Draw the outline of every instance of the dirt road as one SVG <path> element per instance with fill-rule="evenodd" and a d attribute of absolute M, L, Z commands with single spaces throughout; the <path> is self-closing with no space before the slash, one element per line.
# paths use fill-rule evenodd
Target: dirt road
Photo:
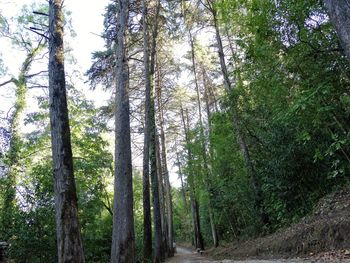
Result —
<path fill-rule="evenodd" d="M 336 261 L 330 260 L 332 261 L 324 260 L 314 260 L 292 259 L 269 260 L 222 260 L 216 261 L 218 260 L 212 260 L 192 250 L 190 250 L 186 248 L 181 247 L 177 247 L 177 252 L 174 257 L 170 258 L 165 262 L 170 263 L 317 263 L 321 263 L 350 262 L 348 261 Z"/>
<path fill-rule="evenodd" d="M 171 258 L 166 261 L 168 263 L 301 263 L 305 263 L 305 261 L 295 261 L 291 260 L 287 261 L 281 260 L 249 260 L 242 261 L 230 260 L 223 260 L 217 261 L 209 259 L 203 255 L 201 255 L 198 253 L 182 247 L 177 247 L 177 252 L 174 257 Z"/>

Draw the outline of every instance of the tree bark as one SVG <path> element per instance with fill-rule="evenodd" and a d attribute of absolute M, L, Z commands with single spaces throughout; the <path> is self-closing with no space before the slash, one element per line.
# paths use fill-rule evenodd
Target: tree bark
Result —
<path fill-rule="evenodd" d="M 156 134 L 154 114 L 154 100 L 151 100 L 151 112 L 150 116 L 151 122 L 151 137 L 150 141 L 151 153 L 151 174 L 152 190 L 154 226 L 154 248 L 153 263 L 157 263 L 161 262 L 164 257 L 164 250 L 162 246 L 162 236 L 161 213 L 160 200 L 158 178 L 157 169 L 156 146 Z"/>
<path fill-rule="evenodd" d="M 350 59 L 350 5 L 349 1 L 345 0 L 324 0 L 324 4 L 328 12 L 330 19 L 334 26 L 343 48 L 346 56 L 349 61 Z"/>
<path fill-rule="evenodd" d="M 115 101 L 116 106 L 115 113 L 115 171 L 113 221 L 112 246 L 111 253 L 111 262 L 116 263 L 135 262 L 134 221 L 133 214 L 133 199 L 132 176 L 131 148 L 130 131 L 129 101 L 128 90 L 129 75 L 126 54 L 126 49 L 125 44 L 129 10 L 129 0 L 118 0 L 117 20 L 116 51 L 116 80 L 117 78 Z"/>
<path fill-rule="evenodd" d="M 156 147 L 157 167 L 158 181 L 159 193 L 160 207 L 161 211 L 160 215 L 161 215 L 162 237 L 162 247 L 164 250 L 164 258 L 168 257 L 168 245 L 167 220 L 166 207 L 165 200 L 165 196 L 164 191 L 165 193 L 164 185 L 163 170 L 161 156 L 160 143 L 159 136 L 157 133 L 156 138 Z"/>
<path fill-rule="evenodd" d="M 144 67 L 146 95 L 145 106 L 145 138 L 144 161 L 144 175 L 147 171 L 149 166 L 145 164 L 149 161 L 151 169 L 150 173 L 152 185 L 153 220 L 154 222 L 154 247 L 153 262 L 161 262 L 164 258 L 162 227 L 162 218 L 159 188 L 159 176 L 157 172 L 157 160 L 156 137 L 156 128 L 154 102 L 154 79 L 155 65 L 156 43 L 158 32 L 158 19 L 160 7 L 159 0 L 157 3 L 157 7 L 156 14 L 154 18 L 153 29 L 151 32 L 152 41 L 150 44 L 148 37 L 149 33 L 147 21 L 147 1 L 143 0 L 142 4 L 143 6 L 144 54 Z M 150 242 L 150 241 L 145 232 L 144 242 Z M 144 251 L 146 257 L 149 258 L 149 251 Z M 145 244 L 149 250 L 149 244 Z M 147 226 L 148 229 L 148 222 L 144 222 Z M 146 157 L 149 153 L 149 158 Z"/>
<path fill-rule="evenodd" d="M 174 256 L 174 250 L 173 245 L 174 241 L 173 232 L 173 215 L 171 187 L 169 177 L 169 173 L 167 163 L 166 144 L 164 126 L 164 117 L 163 108 L 161 86 L 162 88 L 161 81 L 159 63 L 157 63 L 157 93 L 158 115 L 159 120 L 160 134 L 161 156 L 162 167 L 164 184 L 165 200 L 166 208 L 166 214 L 167 224 L 166 222 L 167 230 L 167 244 L 168 256 L 170 257 Z"/>
<path fill-rule="evenodd" d="M 188 181 L 190 193 L 191 212 L 192 216 L 192 220 L 194 236 L 194 241 L 196 248 L 198 248 L 202 250 L 204 250 L 204 245 L 203 238 L 201 233 L 201 229 L 199 211 L 199 207 L 198 202 L 196 196 L 195 188 L 194 184 L 194 180 L 192 172 L 193 170 L 191 166 L 189 169 Z M 181 114 L 183 125 L 185 135 L 185 139 L 187 144 L 188 160 L 190 167 L 193 159 L 192 152 L 190 148 L 190 140 L 188 135 L 189 133 L 189 127 L 188 114 L 186 111 L 186 117 L 182 107 L 181 105 Z"/>
<path fill-rule="evenodd" d="M 73 164 L 68 113 L 66 93 L 64 63 L 63 30 L 64 21 L 63 19 L 62 0 L 49 0 L 49 27 L 50 31 L 49 46 L 49 83 L 50 113 L 51 135 L 54 177 L 55 199 L 57 241 L 58 255 L 58 262 L 85 262 L 78 218 L 78 208 L 76 190 L 73 171 Z"/>
<path fill-rule="evenodd" d="M 203 160 L 204 176 L 203 180 L 207 191 L 208 197 L 208 211 L 212 234 L 213 240 L 214 247 L 218 247 L 218 238 L 213 215 L 211 202 L 210 189 L 209 174 L 210 172 L 207 160 L 207 152 L 204 137 L 204 127 L 202 117 L 202 111 L 200 93 L 198 81 L 197 76 L 195 53 L 195 49 L 192 34 L 189 30 L 191 48 L 192 66 L 193 72 L 195 79 L 195 86 L 197 98 L 197 102 L 199 118 L 200 129 L 201 145 L 202 156 Z M 204 83 L 204 78 L 203 81 Z"/>
<path fill-rule="evenodd" d="M 151 86 L 149 52 L 149 39 L 148 26 L 146 17 L 147 13 L 147 5 L 146 0 L 142 0 L 143 10 L 143 27 L 144 49 L 144 69 L 145 91 L 145 113 L 144 136 L 143 165 L 143 228 L 144 232 L 143 239 L 143 260 L 146 262 L 150 262 L 152 259 L 152 230 L 151 219 L 150 196 L 149 162 L 150 160 L 150 99 L 151 101 L 150 94 Z"/>
<path fill-rule="evenodd" d="M 202 72 L 204 88 L 204 95 L 206 107 L 207 118 L 209 134 L 209 159 L 212 160 L 213 156 L 213 148 L 210 141 L 211 135 L 211 115 L 209 102 L 208 91 L 207 76 L 204 68 L 202 68 Z M 209 205 L 208 205 L 210 221 L 212 233 L 213 243 L 215 247 L 219 247 L 219 239 L 213 216 L 212 205 L 210 195 L 211 195 L 210 191 L 208 191 L 209 197 Z"/>
<path fill-rule="evenodd" d="M 157 168 L 156 145 L 156 131 L 155 112 L 154 89 L 155 58 L 156 54 L 156 47 L 158 32 L 158 24 L 160 8 L 160 2 L 161 1 L 157 0 L 156 5 L 156 10 L 152 33 L 152 39 L 150 57 L 150 74 L 149 74 L 151 86 L 150 89 L 150 153 L 151 175 L 152 191 L 154 222 L 154 249 L 153 262 L 157 263 L 162 261 L 165 257 L 164 253 L 162 233 L 161 214 L 160 200 L 158 179 Z"/>
<path fill-rule="evenodd" d="M 182 199 L 183 197 L 184 205 L 187 212 L 188 210 L 188 206 L 186 196 L 186 192 L 184 184 L 182 171 L 181 166 L 179 155 L 179 154 L 180 153 L 176 152 L 177 161 L 179 177 L 180 177 L 181 187 Z"/>

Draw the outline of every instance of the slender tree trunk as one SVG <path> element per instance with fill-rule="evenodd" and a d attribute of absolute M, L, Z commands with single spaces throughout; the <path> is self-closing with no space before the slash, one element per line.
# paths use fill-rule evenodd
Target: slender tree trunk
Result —
<path fill-rule="evenodd" d="M 156 131 L 155 112 L 154 89 L 155 58 L 156 56 L 156 47 L 158 32 L 158 21 L 160 9 L 160 2 L 161 1 L 157 0 L 156 7 L 156 12 L 153 27 L 152 34 L 152 38 L 150 60 L 150 76 L 151 80 L 150 97 L 151 98 L 150 103 L 150 152 L 151 174 L 152 191 L 154 222 L 154 250 L 153 261 L 156 263 L 161 262 L 165 257 L 164 253 L 164 249 L 162 245 L 162 234 L 161 213 L 160 200 L 158 178 L 157 169 L 156 146 Z"/>
<path fill-rule="evenodd" d="M 211 228 L 212 231 L 213 243 L 216 248 L 219 244 L 218 243 L 218 239 L 215 225 L 212 212 L 212 211 L 210 191 L 209 172 L 210 174 L 207 158 L 207 152 L 204 137 L 204 127 L 202 119 L 202 115 L 201 102 L 199 86 L 197 76 L 196 64 L 195 53 L 195 49 L 194 45 L 193 38 L 190 31 L 189 30 L 190 37 L 192 64 L 193 73 L 195 78 L 195 86 L 197 98 L 198 111 L 199 117 L 200 130 L 202 154 L 204 170 L 204 184 L 205 184 L 208 195 L 208 211 Z"/>
<path fill-rule="evenodd" d="M 57 240 L 58 256 L 58 262 L 85 262 L 78 218 L 78 208 L 76 190 L 73 171 L 73 164 L 68 113 L 66 94 L 64 65 L 63 28 L 64 23 L 62 6 L 63 0 L 49 0 L 49 28 L 50 32 L 49 47 L 49 82 L 50 114 L 51 134 L 54 177 L 55 199 Z"/>
<path fill-rule="evenodd" d="M 135 262 L 135 257 L 134 229 L 133 206 L 132 172 L 131 153 L 130 126 L 128 87 L 129 75 L 126 54 L 126 48 L 125 44 L 129 10 L 129 0 L 118 0 L 117 20 L 116 51 L 116 80 L 117 78 L 115 101 L 116 106 L 115 113 L 115 173 L 113 219 L 112 245 L 111 254 L 111 262 L 116 263 Z"/>
<path fill-rule="evenodd" d="M 143 260 L 146 262 L 150 262 L 152 259 L 152 232 L 151 219 L 150 196 L 149 168 L 150 152 L 150 103 L 151 99 L 150 94 L 151 86 L 149 52 L 149 39 L 147 19 L 146 20 L 147 12 L 147 5 L 146 0 L 142 0 L 143 10 L 143 26 L 144 48 L 144 68 L 145 90 L 145 114 L 144 137 L 143 164 L 143 228 L 144 232 L 143 239 Z"/>
<path fill-rule="evenodd" d="M 190 193 L 191 211 L 192 215 L 192 219 L 194 234 L 194 241 L 196 248 L 198 248 L 202 250 L 204 250 L 204 244 L 201 232 L 200 220 L 198 204 L 196 197 L 194 182 L 193 174 L 192 173 L 193 170 L 190 166 L 190 173 L 188 176 L 188 181 Z M 188 129 L 189 125 L 188 117 L 188 113 L 186 111 L 186 117 L 182 107 L 181 105 L 181 114 L 183 125 L 185 135 L 185 139 L 188 146 L 187 148 L 188 154 L 188 162 L 191 167 L 192 159 L 193 161 L 192 153 L 190 147 L 190 140 L 188 135 L 189 133 Z"/>
<path fill-rule="evenodd" d="M 167 244 L 168 256 L 170 257 L 174 256 L 174 251 L 173 244 L 174 240 L 173 233 L 173 223 L 172 202 L 171 187 L 169 178 L 169 174 L 167 164 L 166 144 L 165 137 L 164 124 L 163 107 L 161 95 L 161 79 L 160 72 L 159 63 L 157 63 L 157 76 L 158 74 L 157 81 L 158 79 L 157 90 L 158 114 L 160 130 L 161 148 L 161 155 L 162 167 L 164 183 L 166 211 L 167 219 L 167 224 L 166 222 L 167 230 Z"/>
<path fill-rule="evenodd" d="M 162 156 L 164 176 L 165 195 L 165 199 L 167 215 L 167 229 L 168 237 L 167 241 L 168 241 L 167 245 L 168 249 L 168 256 L 170 257 L 174 256 L 174 251 L 173 244 L 174 240 L 173 223 L 172 200 L 171 187 L 169 178 L 169 174 L 167 166 L 166 156 L 165 141 L 165 136 L 163 128 L 163 123 L 161 126 L 161 134 Z"/>
<path fill-rule="evenodd" d="M 207 82 L 206 77 L 207 79 L 206 73 L 204 68 L 203 67 L 202 72 L 204 88 L 204 95 L 206 107 L 207 118 L 209 134 L 209 157 L 211 161 L 213 157 L 213 150 L 210 142 L 211 134 L 211 115 L 209 102 L 208 91 Z M 219 240 L 218 235 L 214 221 L 212 207 L 211 199 L 210 196 L 209 197 L 209 201 L 210 203 L 208 207 L 209 211 L 210 222 L 211 226 L 213 242 L 214 246 L 217 247 L 219 246 Z M 209 195 L 210 195 L 211 194 L 209 190 Z"/>
<path fill-rule="evenodd" d="M 336 30 L 337 34 L 344 49 L 345 54 L 348 60 L 350 60 L 350 5 L 349 1 L 345 0 L 323 0 L 324 4 L 328 12 L 330 20 L 333 24 Z"/>
<path fill-rule="evenodd" d="M 208 206 L 208 210 L 210 211 L 208 211 L 210 222 L 212 236 L 214 247 L 218 247 L 219 245 L 219 241 L 217 232 L 213 216 L 212 206 L 211 205 L 211 201 L 209 205 Z"/>
<path fill-rule="evenodd" d="M 203 80 L 204 86 L 204 96 L 206 109 L 207 119 L 209 130 L 209 136 L 210 138 L 211 130 L 211 114 L 209 98 L 209 90 L 207 82 L 207 79 L 206 72 L 203 68 L 202 73 Z M 211 156 L 212 158 L 212 155 Z"/>
<path fill-rule="evenodd" d="M 157 171 L 156 145 L 156 133 L 154 115 L 154 102 L 155 101 L 151 100 L 151 113 L 150 117 L 151 121 L 151 137 L 150 141 L 151 151 L 151 170 L 152 192 L 153 206 L 154 234 L 154 253 L 153 262 L 156 263 L 161 262 L 164 257 L 164 253 L 162 245 L 162 233 L 161 216 L 160 197 L 159 190 L 159 186 L 158 182 L 159 182 Z"/>
<path fill-rule="evenodd" d="M 157 166 L 158 182 L 159 192 L 159 196 L 161 213 L 162 237 L 162 247 L 164 250 L 164 258 L 168 257 L 168 242 L 167 223 L 167 216 L 166 211 L 165 196 L 164 191 L 165 193 L 164 185 L 163 170 L 162 166 L 161 153 L 160 146 L 159 135 L 156 135 L 156 148 Z"/>
<path fill-rule="evenodd" d="M 160 193 L 159 175 L 157 163 L 156 128 L 154 104 L 154 84 L 153 86 L 154 78 L 155 64 L 156 42 L 158 31 L 158 20 L 160 5 L 158 1 L 155 20 L 152 31 L 152 41 L 150 44 L 148 36 L 149 34 L 147 16 L 147 0 L 142 0 L 143 10 L 144 50 L 144 68 L 146 93 L 145 108 L 145 129 L 143 169 L 144 187 L 144 260 L 150 260 L 151 254 L 151 250 L 150 250 L 152 242 L 151 235 L 150 213 L 149 198 L 149 160 L 151 168 L 152 194 L 153 209 L 154 217 L 154 249 L 153 262 L 159 262 L 164 259 L 163 246 L 162 223 L 162 219 Z"/>
<path fill-rule="evenodd" d="M 178 171 L 181 184 L 181 191 L 184 203 L 184 204 L 186 211 L 188 210 L 188 206 L 186 197 L 186 193 L 183 179 L 183 175 L 181 167 L 181 165 L 178 151 L 176 154 L 177 158 Z"/>
<path fill-rule="evenodd" d="M 232 107 L 232 123 L 237 135 L 237 139 L 240 149 L 242 155 L 244 160 L 248 175 L 249 175 L 254 193 L 255 199 L 255 204 L 258 211 L 262 211 L 260 215 L 261 217 L 261 221 L 265 224 L 267 224 L 269 220 L 268 221 L 267 215 L 264 211 L 262 201 L 262 191 L 259 183 L 258 182 L 258 178 L 251 159 L 248 147 L 245 141 L 241 128 L 241 124 L 238 116 L 236 110 Z M 218 23 L 216 11 L 213 7 L 211 10 L 213 17 L 217 43 L 218 45 L 220 62 L 221 70 L 223 75 L 225 88 L 226 88 L 227 92 L 232 92 L 233 89 L 231 81 L 229 77 L 225 60 L 224 51 Z"/>

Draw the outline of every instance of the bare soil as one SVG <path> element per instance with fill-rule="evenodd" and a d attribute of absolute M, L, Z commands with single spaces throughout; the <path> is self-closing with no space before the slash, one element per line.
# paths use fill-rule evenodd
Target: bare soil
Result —
<path fill-rule="evenodd" d="M 200 254 L 188 248 L 182 247 L 178 247 L 175 256 L 165 261 L 168 263 L 312 263 L 314 262 L 309 260 L 295 259 L 277 259 L 261 260 L 257 259 L 239 260 L 228 259 L 222 260 L 215 260 L 209 257 L 206 253 L 202 254 Z"/>

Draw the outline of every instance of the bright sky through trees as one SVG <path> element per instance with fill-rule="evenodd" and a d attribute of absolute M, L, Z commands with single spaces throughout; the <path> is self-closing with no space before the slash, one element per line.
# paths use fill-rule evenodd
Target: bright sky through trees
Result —
<path fill-rule="evenodd" d="M 91 54 L 92 52 L 103 48 L 104 43 L 100 35 L 103 29 L 103 16 L 104 10 L 108 2 L 107 0 L 92 1 L 74 0 L 74 1 L 65 1 L 66 9 L 71 13 L 70 18 L 72 23 L 72 27 L 76 35 L 72 40 L 68 35 L 66 39 L 69 43 L 69 47 L 72 48 L 72 54 L 76 61 L 73 66 L 75 70 L 79 70 L 83 73 L 91 66 Z M 0 42 L 2 55 L 10 74 L 16 74 L 22 60 L 20 59 L 12 59 L 15 57 L 17 58 L 24 55 L 19 52 L 10 49 L 5 39 L 0 40 Z M 25 4 L 29 5 L 36 1 L 28 0 L 14 0 L 12 1 L 0 0 L 0 12 L 6 16 L 7 18 L 16 16 L 21 11 L 21 7 Z M 100 90 L 97 97 L 97 92 L 91 92 L 87 85 L 83 88 L 86 89 L 87 96 L 93 98 L 97 98 L 101 100 L 106 99 L 106 94 L 102 94 Z M 83 80 L 78 85 L 85 85 Z M 2 111 L 4 106 L 5 105 L 0 105 Z M 100 102 L 97 99 L 96 102 Z"/>
<path fill-rule="evenodd" d="M 112 94 L 108 90 L 107 92 L 98 87 L 94 90 L 91 90 L 88 84 L 87 79 L 84 75 L 91 65 L 91 56 L 92 52 L 104 49 L 104 41 L 100 36 L 103 30 L 103 22 L 105 9 L 109 1 L 107 0 L 91 1 L 76 0 L 72 1 L 65 1 L 65 10 L 70 13 L 69 19 L 74 33 L 73 38 L 66 27 L 66 39 L 67 43 L 65 48 L 71 50 L 71 54 L 74 59 L 74 63 L 66 63 L 67 73 L 74 77 L 68 79 L 73 82 L 77 88 L 83 92 L 87 98 L 93 100 L 96 106 L 100 106 L 105 104 Z M 9 75 L 16 75 L 24 58 L 25 53 L 11 48 L 8 39 L 0 38 L 1 54 L 9 73 L 2 79 L 0 75 L 0 82 L 6 81 Z M 12 18 L 17 16 L 20 12 L 23 5 L 30 5 L 33 3 L 40 4 L 40 2 L 31 0 L 16 0 L 10 1 L 4 0 L 0 0 L 0 13 L 7 18 Z M 0 105 L 0 113 L 6 115 L 13 104 L 14 92 L 13 88 L 0 89 L 0 95 L 2 99 Z M 174 52 L 179 60 L 188 50 L 183 44 L 179 44 L 174 47 Z M 177 179 L 176 168 L 171 169 L 171 173 L 170 179 L 173 185 L 179 186 L 180 184 Z M 134 165 L 139 168 L 140 164 L 139 157 L 134 157 Z M 182 75 L 181 83 L 188 78 L 188 73 Z M 29 103 L 27 104 L 35 107 L 36 103 Z M 32 93 L 42 92 L 42 90 L 36 90 Z M 27 110 L 30 111 L 36 110 L 32 108 Z M 46 64 L 42 67 L 46 70 Z M 31 129 L 26 126 L 26 130 Z M 34 99 L 28 98 L 29 101 Z M 76 74 L 71 73 L 76 72 Z"/>

